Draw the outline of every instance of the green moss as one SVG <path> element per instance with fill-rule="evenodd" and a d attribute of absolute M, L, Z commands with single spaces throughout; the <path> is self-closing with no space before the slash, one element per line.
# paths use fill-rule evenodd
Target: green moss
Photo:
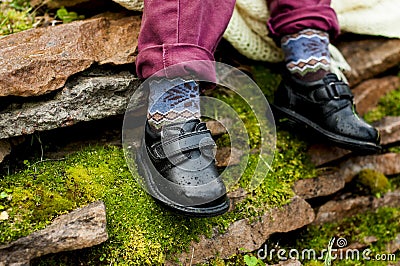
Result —
<path fill-rule="evenodd" d="M 69 191 L 69 193 L 73 193 L 75 197 L 85 197 L 89 201 L 94 201 L 102 196 L 102 194 L 105 189 L 105 184 L 100 184 L 93 178 L 98 177 L 102 178 L 105 176 L 110 176 L 110 175 L 104 166 L 94 167 L 85 167 L 81 165 L 74 165 L 76 166 L 67 167 L 65 173 L 69 178 L 67 182 L 67 186 L 70 187 L 74 186 L 74 190 Z"/>
<path fill-rule="evenodd" d="M 383 117 L 388 116 L 400 116 L 400 87 L 399 89 L 392 91 L 386 95 L 382 98 L 381 98 L 377 107 L 367 113 L 364 117 L 366 121 L 371 122 L 377 121 L 382 119 Z"/>
<path fill-rule="evenodd" d="M 256 179 L 263 180 L 260 186 L 251 193 L 246 200 L 239 204 L 240 213 L 232 212 L 228 221 L 246 217 L 256 217 L 263 214 L 266 210 L 272 207 L 282 206 L 290 201 L 293 196 L 292 186 L 295 181 L 300 179 L 316 177 L 317 175 L 315 167 L 311 162 L 306 152 L 307 145 L 286 131 L 280 130 L 276 132 L 276 149 L 272 166 L 268 166 L 262 163 L 264 171 L 254 171 L 260 160 L 260 155 L 257 149 L 261 146 L 260 127 L 257 119 L 249 105 L 235 93 L 215 90 L 212 96 L 225 102 L 237 112 L 248 133 L 248 141 L 249 149 L 253 151 L 248 157 L 243 157 L 239 165 L 230 167 L 227 171 L 227 176 L 230 173 L 240 172 L 240 169 L 245 169 L 236 187 L 241 187 L 247 190 L 250 188 L 250 181 Z M 269 70 L 261 65 L 257 65 L 254 74 L 258 78 L 258 82 L 263 86 L 263 92 L 272 94 L 280 80 L 277 75 L 272 74 Z M 225 134 L 216 140 L 217 146 L 229 146 L 230 142 L 229 135 Z M 239 123 L 232 126 L 235 132 L 240 131 Z M 264 161 L 268 161 L 268 158 L 263 158 Z"/>
<path fill-rule="evenodd" d="M 44 1 L 38 5 L 39 7 L 34 9 L 31 5 L 31 1 L 27 0 L 11 0 L 9 1 L 4 1 L 0 2 L 0 36 L 15 33 L 36 27 L 40 24 L 40 20 L 36 22 L 36 17 L 40 17 L 44 14 L 37 14 L 36 10 L 44 10 L 39 8 L 46 4 L 46 1 Z M 50 15 L 46 13 L 45 16 L 46 17 L 54 16 L 54 19 L 60 20 L 64 23 L 68 23 L 76 20 L 80 20 L 86 17 L 77 13 L 73 11 L 68 11 L 63 7 L 59 8 L 61 9 L 56 10 L 56 15 L 52 14 Z"/>
<path fill-rule="evenodd" d="M 316 172 L 315 167 L 309 162 L 305 151 L 306 145 L 285 131 L 279 131 L 277 134 L 277 149 L 271 169 L 266 174 L 262 172 L 257 173 L 263 178 L 263 182 L 252 193 L 245 202 L 247 207 L 245 216 L 250 217 L 261 215 L 266 210 L 271 207 L 282 206 L 290 201 L 294 195 L 292 189 L 293 183 L 297 180 L 307 178 L 316 177 Z M 239 183 L 241 187 L 247 189 L 249 184 L 249 180 L 254 178 L 254 168 L 260 159 L 258 154 L 251 154 L 249 157 L 248 167 L 245 171 Z"/>
<path fill-rule="evenodd" d="M 8 176 L 1 180 L 0 190 L 8 189 L 13 199 L 7 203 L 6 210 L 11 215 L 9 219 L 0 223 L 1 237 L 1 243 L 7 242 L 42 228 L 52 220 L 57 215 L 97 199 L 101 199 L 105 201 L 107 208 L 108 229 L 110 237 L 107 243 L 80 253 L 80 260 L 96 264 L 102 261 L 106 264 L 114 263 L 133 264 L 146 262 L 150 265 L 162 264 L 167 256 L 167 250 L 171 254 L 185 249 L 191 241 L 197 238 L 200 234 L 211 232 L 211 223 L 205 219 L 188 219 L 174 215 L 158 206 L 137 184 L 135 179 L 127 169 L 122 150 L 115 147 L 95 147 L 71 156 L 61 162 L 46 162 L 30 165 L 27 170 L 15 175 Z M 50 256 L 38 261 L 40 265 L 57 264 L 63 262 L 69 265 L 72 258 L 66 258 L 62 256 Z"/>
<path fill-rule="evenodd" d="M 215 141 L 217 146 L 220 147 L 229 147 L 231 146 L 231 142 L 230 139 L 229 134 L 224 134 L 220 136 L 219 136 L 217 140 Z"/>
<path fill-rule="evenodd" d="M 89 249 L 62 254 L 50 255 L 35 261 L 34 265 L 63 265 L 82 264 L 86 265 L 135 264 L 160 265 L 167 259 L 173 259 L 175 254 L 187 249 L 191 241 L 196 241 L 200 235 L 211 236 L 214 227 L 224 232 L 233 221 L 244 218 L 254 219 L 271 208 L 281 206 L 289 202 L 293 194 L 291 187 L 297 179 L 317 176 L 315 170 L 305 153 L 306 145 L 285 131 L 278 131 L 277 136 L 277 148 L 271 170 L 257 173 L 262 180 L 261 185 L 250 193 L 248 197 L 236 205 L 235 210 L 218 217 L 203 219 L 186 218 L 174 214 L 158 205 L 136 182 L 136 173 L 132 175 L 127 168 L 122 149 L 115 147 L 91 147 L 72 155 L 61 161 L 50 161 L 27 164 L 27 169 L 17 174 L 8 176 L 0 181 L 0 191 L 11 191 L 12 200 L 0 199 L 0 204 L 11 214 L 8 220 L 0 222 L 0 230 L 5 233 L 0 236 L 0 243 L 7 242 L 42 228 L 58 215 L 98 199 L 105 201 L 107 212 L 107 226 L 110 238 L 106 243 Z M 246 167 L 238 186 L 248 189 L 250 180 L 254 175 L 254 170 L 260 159 L 257 149 L 260 145 L 260 134 L 256 119 L 247 105 L 234 94 L 222 94 L 216 96 L 225 101 L 237 111 L 244 123 L 249 136 L 248 145 L 254 151 L 249 156 L 249 164 L 230 167 L 230 171 L 235 171 L 236 167 Z M 221 144 L 229 144 L 229 137 L 225 136 L 218 140 Z"/>
<path fill-rule="evenodd" d="M 149 195 L 140 188 L 126 166 L 122 150 L 115 147 L 94 147 L 70 156 L 63 161 L 53 161 L 31 164 L 27 164 L 27 169 L 17 174 L 4 177 L 0 182 L 0 191 L 11 191 L 12 201 L 2 199 L 2 203 L 11 217 L 7 220 L 0 222 L 1 242 L 8 242 L 42 228 L 58 215 L 100 198 L 105 201 L 107 209 L 108 229 L 110 238 L 105 244 L 79 252 L 79 261 L 96 264 L 101 263 L 134 264 L 146 262 L 153 265 L 161 264 L 173 254 L 185 250 L 191 241 L 196 240 L 200 234 L 211 235 L 213 227 L 218 227 L 222 230 L 226 229 L 230 223 L 238 219 L 262 214 L 268 208 L 285 204 L 292 195 L 290 187 L 295 178 L 305 177 L 294 170 L 302 163 L 298 155 L 303 146 L 286 133 L 278 135 L 280 149 L 287 147 L 298 147 L 293 151 L 286 151 L 277 156 L 273 167 L 277 170 L 271 171 L 259 188 L 252 193 L 249 198 L 240 203 L 235 210 L 222 216 L 209 219 L 191 219 L 177 216 L 156 204 Z M 48 256 L 36 262 L 40 265 L 48 265 L 52 262 L 56 265 L 69 265 L 71 259 L 77 259 L 76 254 L 72 256 L 54 255 Z M 250 160 L 258 160 L 254 154 Z"/>
<path fill-rule="evenodd" d="M 393 146 L 395 147 L 391 147 L 387 150 L 390 152 L 395 153 L 400 153 L 400 146 Z"/>
<path fill-rule="evenodd" d="M 0 230 L 2 233 L 0 236 L 0 242 L 7 242 L 42 228 L 53 218 L 59 214 L 73 209 L 86 202 L 82 199 L 74 198 L 67 191 L 74 188 L 67 186 L 67 178 L 64 173 L 59 171 L 59 166 L 64 162 L 54 162 L 53 166 L 36 164 L 29 166 L 27 170 L 17 175 L 7 176 L 0 180 L 0 190 L 8 190 L 10 195 L 10 200 L 6 201 L 4 206 L 9 215 L 9 219 L 5 221 L 0 222 Z"/>
<path fill-rule="evenodd" d="M 400 187 L 400 174 L 397 175 L 393 176 L 392 176 L 390 180 L 391 184 L 394 190 L 395 189 L 399 189 Z"/>
<path fill-rule="evenodd" d="M 390 184 L 388 178 L 383 174 L 379 172 L 372 169 L 364 169 L 357 175 L 356 180 L 358 184 L 362 189 L 366 189 L 369 194 L 373 194 L 375 195 L 386 192 L 390 188 Z"/>
<path fill-rule="evenodd" d="M 271 71 L 271 68 L 267 67 L 265 64 L 261 64 L 261 63 L 256 65 L 252 66 L 252 71 L 254 79 L 266 97 L 269 102 L 273 102 L 274 97 L 273 95 L 281 81 L 281 76 Z"/>
<path fill-rule="evenodd" d="M 0 4 L 0 36 L 18 32 L 28 29 L 32 28 L 35 20 L 35 14 L 32 10 L 29 0 L 13 0 L 11 1 L 2 1 Z"/>
<path fill-rule="evenodd" d="M 226 103 L 235 110 L 238 115 L 240 119 L 244 124 L 246 132 L 242 132 L 243 131 L 242 124 L 238 122 L 230 128 L 239 138 L 239 141 L 247 142 L 250 149 L 254 149 L 260 147 L 260 128 L 259 123 L 251 107 L 247 104 L 245 100 L 238 95 L 232 91 L 223 91 L 215 90 L 212 96 Z M 225 134 L 222 136 L 222 140 L 217 140 L 217 144 L 221 144 L 223 146 L 229 146 L 230 142 L 229 135 Z M 247 132 L 248 139 L 240 139 Z M 218 120 L 218 113 L 214 115 Z"/>

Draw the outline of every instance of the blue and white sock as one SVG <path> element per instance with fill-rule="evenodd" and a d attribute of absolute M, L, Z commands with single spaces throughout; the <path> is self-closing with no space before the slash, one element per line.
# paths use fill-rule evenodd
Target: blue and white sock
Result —
<path fill-rule="evenodd" d="M 189 81 L 178 78 L 174 79 L 164 79 L 151 81 L 150 84 L 149 104 L 147 117 L 149 125 L 156 131 L 161 131 L 162 127 L 168 124 L 185 122 L 194 119 L 200 119 L 200 96 L 198 83 L 192 80 Z"/>
<path fill-rule="evenodd" d="M 329 50 L 329 36 L 327 32 L 311 29 L 306 29 L 294 34 L 287 35 L 281 38 L 281 46 L 285 56 L 286 67 L 292 75 L 299 79 L 306 81 L 314 81 L 323 78 L 330 70 L 330 64 L 331 60 Z"/>

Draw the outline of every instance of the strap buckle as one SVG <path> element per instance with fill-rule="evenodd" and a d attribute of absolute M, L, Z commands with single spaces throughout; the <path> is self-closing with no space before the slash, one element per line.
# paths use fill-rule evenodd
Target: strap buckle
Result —
<path fill-rule="evenodd" d="M 340 99 L 341 98 L 341 94 L 337 87 L 335 82 L 331 82 L 325 87 L 329 88 L 327 89 L 329 96 L 336 100 Z"/>

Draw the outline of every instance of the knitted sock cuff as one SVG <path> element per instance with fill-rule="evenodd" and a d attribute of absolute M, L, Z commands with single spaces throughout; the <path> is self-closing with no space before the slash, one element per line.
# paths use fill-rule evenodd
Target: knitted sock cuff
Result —
<path fill-rule="evenodd" d="M 164 79 L 151 81 L 149 85 L 150 89 L 149 100 L 148 115 L 147 113 L 148 123 L 155 129 L 160 130 L 165 124 L 177 123 L 200 118 L 200 102 L 199 87 L 198 83 L 192 80 L 188 81 L 180 78 L 174 79 Z"/>
<path fill-rule="evenodd" d="M 324 72 L 329 71 L 330 67 L 330 60 L 331 62 L 328 46 L 329 48 L 329 37 L 328 33 L 322 31 L 311 29 L 306 29 L 297 33 L 284 36 L 281 40 L 281 46 L 285 56 L 286 68 L 293 74 L 303 77 L 306 75 L 323 71 Z"/>

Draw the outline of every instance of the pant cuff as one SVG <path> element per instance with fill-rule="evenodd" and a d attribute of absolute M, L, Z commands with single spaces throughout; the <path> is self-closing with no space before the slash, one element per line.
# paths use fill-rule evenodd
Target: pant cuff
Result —
<path fill-rule="evenodd" d="M 268 22 L 269 34 L 278 44 L 281 37 L 285 35 L 292 34 L 307 28 L 315 29 L 327 32 L 330 36 L 331 40 L 337 37 L 339 33 L 339 26 L 336 14 L 332 8 L 328 6 L 315 6 L 313 7 L 308 7 L 300 8 L 276 15 L 276 16 L 270 18 Z"/>
<path fill-rule="evenodd" d="M 170 78 L 181 77 L 193 77 L 204 80 L 215 82 L 215 63 L 213 54 L 202 47 L 196 45 L 183 43 L 179 43 L 175 44 L 166 44 L 147 47 L 139 53 L 136 59 L 136 67 L 137 73 L 140 78 L 147 78 L 153 75 Z"/>

